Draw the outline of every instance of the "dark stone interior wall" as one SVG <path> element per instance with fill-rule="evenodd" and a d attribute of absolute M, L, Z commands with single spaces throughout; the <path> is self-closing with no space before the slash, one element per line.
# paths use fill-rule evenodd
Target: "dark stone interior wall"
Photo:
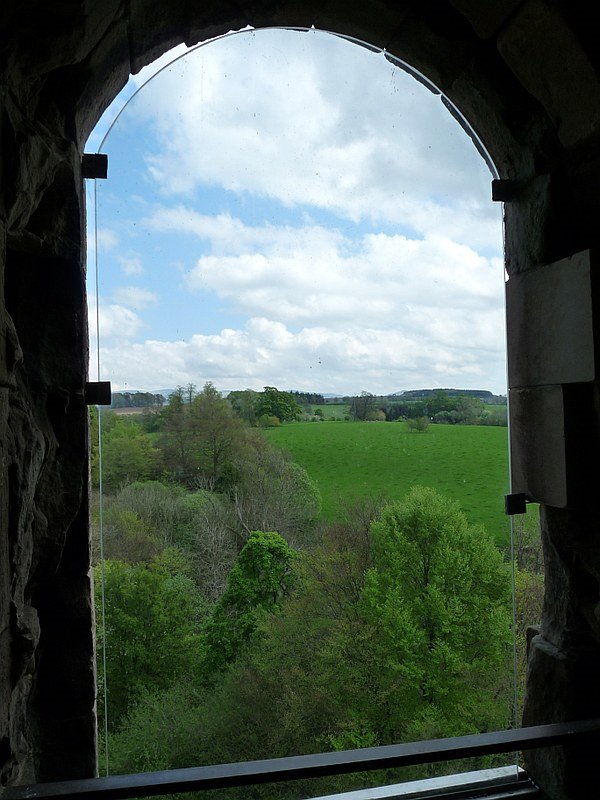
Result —
<path fill-rule="evenodd" d="M 60 0 L 5 0 L 0 9 L 0 450 L 0 772 L 2 784 L 94 774 L 95 764 L 93 637 L 87 514 L 87 414 L 83 397 L 87 351 L 82 245 L 84 212 L 80 157 L 87 134 L 130 75 L 178 42 L 192 43 L 248 24 L 312 26 L 355 36 L 397 54 L 439 86 L 474 127 L 493 157 L 502 178 L 514 180 L 514 199 L 506 205 L 506 267 L 512 275 L 597 245 L 600 204 L 600 92 L 596 16 L 582 0 L 419 0 L 344 0 L 170 0 Z M 595 679 L 600 649 L 600 556 L 597 515 L 583 492 L 562 509 L 545 507 L 543 519 L 549 583 L 541 635 L 533 642 L 526 717 L 528 723 L 600 715 L 600 698 Z M 554 750 L 529 757 L 529 766 L 550 797 L 588 797 L 586 786 L 576 776 L 574 754 Z M 600 440 L 593 439 L 585 458 L 569 462 L 569 484 L 593 486 L 594 462 L 600 460 Z M 568 439 L 580 412 L 577 402 L 564 402 L 565 418 L 544 420 Z M 587 418 L 598 420 L 596 378 L 584 391 Z M 577 398 L 577 387 L 558 385 L 555 392 Z"/>
<path fill-rule="evenodd" d="M 20 782 L 58 774 L 57 765 L 65 775 L 92 774 L 95 768 L 94 677 L 87 507 L 87 408 L 83 399 L 87 365 L 87 342 L 82 243 L 84 211 L 81 201 L 80 156 L 76 147 L 54 119 L 40 119 L 32 112 L 13 89 L 3 91 L 1 152 L 3 168 L 1 199 L 3 244 L 1 331 L 2 363 L 1 383 L 2 523 L 0 530 L 0 761 L 2 782 Z M 32 90 L 25 80 L 19 88 Z"/>

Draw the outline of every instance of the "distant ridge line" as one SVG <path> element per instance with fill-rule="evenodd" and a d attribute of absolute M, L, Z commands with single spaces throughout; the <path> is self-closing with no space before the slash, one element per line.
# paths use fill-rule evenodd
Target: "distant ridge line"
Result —
<path fill-rule="evenodd" d="M 483 399 L 497 397 L 490 390 L 468 389 L 442 388 L 432 388 L 430 389 L 421 389 L 398 391 L 393 395 L 405 398 L 421 398 L 433 396 L 437 393 L 442 392 L 450 397 L 461 396 L 469 396 Z"/>

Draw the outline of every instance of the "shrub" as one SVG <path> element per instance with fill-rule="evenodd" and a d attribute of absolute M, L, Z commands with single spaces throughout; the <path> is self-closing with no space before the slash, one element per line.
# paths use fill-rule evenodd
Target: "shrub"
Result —
<path fill-rule="evenodd" d="M 409 431 L 414 432 L 425 432 L 429 425 L 430 421 L 428 417 L 423 416 L 412 419 L 407 419 L 407 424 Z"/>

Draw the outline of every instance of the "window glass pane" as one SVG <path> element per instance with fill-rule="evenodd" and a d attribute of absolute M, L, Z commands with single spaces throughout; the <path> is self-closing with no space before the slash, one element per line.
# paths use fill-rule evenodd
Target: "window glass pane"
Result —
<path fill-rule="evenodd" d="M 111 772 L 141 771 L 379 745 L 511 727 L 515 713 L 511 541 L 502 501 L 508 488 L 501 210 L 489 201 L 491 176 L 484 160 L 440 100 L 387 55 L 322 31 L 246 31 L 206 44 L 167 66 L 134 94 L 143 77 L 126 89 L 129 100 L 100 149 L 109 155 L 109 178 L 96 186 L 99 283 L 88 287 L 92 304 L 98 299 L 100 378 L 113 381 L 113 406 L 93 415 L 101 423 L 103 500 L 94 505 L 98 591 L 99 689 L 108 706 L 99 708 Z M 475 768 L 466 762 L 324 780 L 301 793 L 317 795 Z M 521 599 L 538 579 L 523 560 L 516 577 Z M 296 797 L 298 790 L 284 784 L 256 790 L 269 797 Z M 477 769 L 515 762 L 510 754 L 477 761 Z M 93 479 L 100 483 L 99 455 L 93 452 Z"/>

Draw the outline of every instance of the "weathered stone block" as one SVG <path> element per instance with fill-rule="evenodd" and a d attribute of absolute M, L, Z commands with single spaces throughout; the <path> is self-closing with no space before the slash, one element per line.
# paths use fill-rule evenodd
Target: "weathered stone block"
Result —
<path fill-rule="evenodd" d="M 99 39 L 79 69 L 81 73 L 78 89 L 78 95 L 75 101 L 75 128 L 78 145 L 82 151 L 91 131 L 102 113 L 126 84 L 131 72 L 130 57 L 129 30 L 128 19 L 117 15 L 111 22 L 103 37 Z"/>
<path fill-rule="evenodd" d="M 354 37 L 370 45 L 381 48 L 388 47 L 390 43 L 390 31 L 396 30 L 404 21 L 410 4 L 405 0 L 393 4 L 379 0 L 368 6 L 362 1 L 346 2 L 342 0 L 335 0 L 337 2 L 322 4 L 315 17 L 315 27 Z"/>
<path fill-rule="evenodd" d="M 467 69 L 469 62 L 469 35 L 473 35 L 465 21 L 464 27 L 455 23 L 462 18 L 457 13 L 456 20 L 448 21 L 447 29 L 444 28 L 445 17 L 434 20 L 435 24 L 416 16 L 409 16 L 400 26 L 387 45 L 387 49 L 423 74 L 442 92 L 450 90 L 454 81 Z"/>
<path fill-rule="evenodd" d="M 510 388 L 528 387 L 594 381 L 597 372 L 594 327 L 594 305 L 591 258 L 590 252 L 586 251 L 566 259 L 512 276 L 506 284 L 508 379 Z"/>
<path fill-rule="evenodd" d="M 565 20 L 557 4 L 544 0 L 529 0 L 519 10 L 498 36 L 498 47 L 505 60 L 520 80 L 541 103 L 557 127 L 559 137 L 566 148 L 575 148 L 600 134 L 600 78 L 577 37 Z M 532 51 L 537 55 L 531 59 Z"/>
<path fill-rule="evenodd" d="M 251 23 L 246 12 L 237 4 L 228 0 L 221 2 L 217 0 L 208 0 L 208 2 L 200 2 L 200 0 L 192 0 L 189 5 L 188 13 L 187 30 L 185 37 L 185 44 L 190 46 L 214 37 L 222 35 L 232 30 L 239 30 Z"/>
<path fill-rule="evenodd" d="M 599 418 L 600 410 L 599 383 L 586 383 L 513 389 L 509 391 L 511 465 L 512 492 L 525 494 L 537 502 L 545 503 L 556 508 L 571 508 L 588 509 L 593 508 L 600 479 L 600 466 L 597 455 L 600 444 Z"/>
<path fill-rule="evenodd" d="M 559 508 L 567 505 L 567 472 L 564 427 L 564 407 L 561 386 L 515 389 L 509 391 L 512 492 L 526 494 L 537 502 L 544 502 Z"/>
<path fill-rule="evenodd" d="M 522 0 L 500 0 L 494 3 L 482 3 L 478 0 L 451 0 L 452 4 L 467 18 L 480 38 L 487 38 L 495 34 L 502 25 L 522 2 Z"/>
<path fill-rule="evenodd" d="M 504 206 L 505 224 L 505 264 L 509 277 L 524 272 L 553 260 L 558 255 L 554 240 L 559 221 L 551 190 L 551 177 L 547 174 L 532 176 L 526 174 L 525 178 L 517 187 L 515 198 Z M 559 257 L 564 254 L 564 250 L 559 250 Z M 535 168 L 533 163 L 527 166 L 531 169 Z"/>
<path fill-rule="evenodd" d="M 566 722 L 600 716 L 600 684 L 597 679 L 600 669 L 600 656 L 596 647 L 569 654 L 559 650 L 541 636 L 533 638 L 529 655 L 527 693 L 523 722 L 524 726 L 555 722 Z M 524 753 L 525 767 L 537 783 L 542 786 L 548 800 L 589 800 L 597 794 L 597 754 L 600 741 L 597 736 L 567 747 L 542 748 Z"/>
<path fill-rule="evenodd" d="M 173 47 L 181 43 L 182 39 L 182 33 L 186 28 L 186 13 L 188 3 L 184 0 L 172 0 L 167 4 L 159 0 L 150 1 L 146 0 L 129 0 L 129 32 L 131 69 L 134 74 Z"/>

